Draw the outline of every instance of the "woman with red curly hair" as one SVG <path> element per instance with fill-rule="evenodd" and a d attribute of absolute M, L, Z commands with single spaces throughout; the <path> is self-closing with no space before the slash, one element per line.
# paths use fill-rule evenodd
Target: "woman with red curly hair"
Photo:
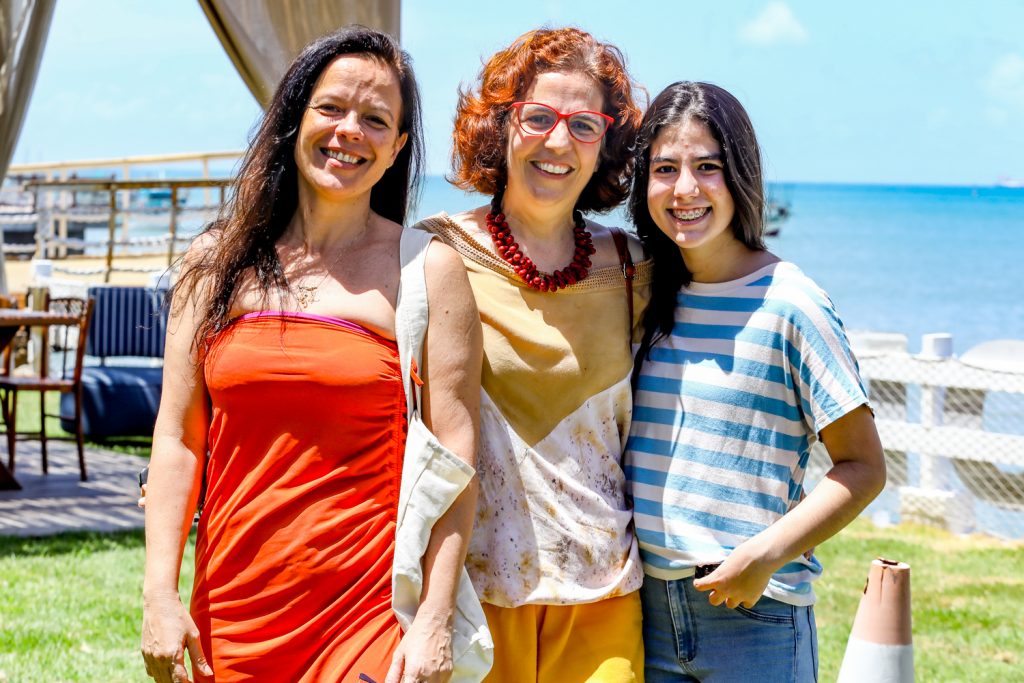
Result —
<path fill-rule="evenodd" d="M 631 336 L 650 289 L 650 265 L 634 237 L 584 218 L 583 212 L 607 212 L 626 198 L 632 173 L 632 147 L 641 119 L 621 52 L 579 29 L 567 28 L 530 31 L 488 60 L 475 87 L 461 93 L 454 129 L 453 184 L 491 196 L 487 205 L 452 216 L 443 213 L 420 222 L 461 253 L 484 325 L 484 352 L 478 457 L 480 495 L 467 564 L 495 640 L 495 661 L 489 681 L 635 681 L 644 678 L 639 589 L 643 581 L 621 460 L 631 416 Z"/>

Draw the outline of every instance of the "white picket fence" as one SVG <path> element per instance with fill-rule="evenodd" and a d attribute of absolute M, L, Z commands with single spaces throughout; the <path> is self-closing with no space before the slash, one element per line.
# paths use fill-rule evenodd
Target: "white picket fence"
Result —
<path fill-rule="evenodd" d="M 888 480 L 886 490 L 867 511 L 879 522 L 913 521 L 940 526 L 959 533 L 979 532 L 1007 538 L 1024 538 L 1024 341 L 1004 340 L 980 344 L 958 358 L 951 355 L 952 339 L 947 335 L 925 335 L 922 354 L 908 354 L 906 338 L 901 335 L 850 335 L 867 388 L 887 460 Z M 807 484 L 810 489 L 831 464 L 821 445 L 815 447 L 809 466 Z"/>

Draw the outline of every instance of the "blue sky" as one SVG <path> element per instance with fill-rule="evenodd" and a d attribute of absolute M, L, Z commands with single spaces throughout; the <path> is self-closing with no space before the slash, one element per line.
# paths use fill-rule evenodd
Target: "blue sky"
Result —
<path fill-rule="evenodd" d="M 762 143 L 771 180 L 796 181 L 989 185 L 1002 176 L 1024 178 L 1024 2 L 992 1 L 974 8 L 967 3 L 897 2 L 824 3 L 811 1 L 653 2 L 526 0 L 495 4 L 472 0 L 404 0 L 402 21 L 403 45 L 413 56 L 424 99 L 431 173 L 445 172 L 457 86 L 476 77 L 483 58 L 537 25 L 577 25 L 622 48 L 633 74 L 653 95 L 675 79 L 708 80 L 730 89 L 748 107 Z M 242 148 L 260 111 L 223 52 L 197 3 L 190 0 L 59 0 L 31 106 L 12 163 Z"/>

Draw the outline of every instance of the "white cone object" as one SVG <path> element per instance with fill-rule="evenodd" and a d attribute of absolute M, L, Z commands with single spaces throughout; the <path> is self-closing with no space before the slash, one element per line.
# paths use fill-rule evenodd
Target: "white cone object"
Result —
<path fill-rule="evenodd" d="M 910 565 L 879 558 L 873 561 L 841 666 L 837 683 L 912 683 L 914 679 L 911 612 Z"/>

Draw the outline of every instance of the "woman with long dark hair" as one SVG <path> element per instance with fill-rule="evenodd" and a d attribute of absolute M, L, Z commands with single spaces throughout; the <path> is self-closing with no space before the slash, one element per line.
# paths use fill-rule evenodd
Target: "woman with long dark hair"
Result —
<path fill-rule="evenodd" d="M 147 551 L 142 642 L 148 673 L 159 681 L 187 680 L 184 650 L 188 649 L 197 680 L 338 681 L 446 681 L 467 642 L 455 632 L 457 595 L 476 497 L 471 485 L 432 521 L 422 508 L 400 517 L 400 505 L 408 503 L 402 460 L 420 462 L 419 454 L 405 452 L 408 405 L 396 331 L 403 224 L 422 161 L 419 98 L 408 56 L 385 34 L 362 27 L 350 27 L 311 43 L 297 58 L 281 81 L 244 161 L 230 206 L 190 247 L 174 293 L 165 360 L 163 396 L 154 437 L 146 511 Z M 472 475 L 479 393 L 480 349 L 478 317 L 460 258 L 438 242 L 426 252 L 424 271 L 430 314 L 422 366 L 409 372 L 424 381 L 421 412 L 427 425 Z M 391 605 L 396 531 L 404 524 L 426 524 L 421 576 L 397 582 L 405 593 L 422 580 L 422 593 L 404 635 Z M 200 490 L 205 461 L 206 487 L 198 533 L 191 611 L 182 606 L 177 593 L 180 562 Z"/>
<path fill-rule="evenodd" d="M 605 212 L 622 202 L 628 193 L 634 139 L 641 116 L 621 52 L 578 28 L 529 31 L 486 61 L 478 83 L 462 93 L 456 114 L 453 182 L 486 195 L 487 205 L 456 215 L 441 214 L 420 222 L 463 255 L 484 328 L 484 364 L 479 459 L 480 496 L 467 564 L 495 639 L 495 663 L 489 681 L 601 681 L 621 683 L 643 679 L 638 589 L 642 579 L 620 461 L 630 418 L 631 329 L 646 300 L 650 271 L 636 239 L 584 217 L 585 212 Z"/>
<path fill-rule="evenodd" d="M 813 554 L 801 554 L 840 531 L 878 494 L 885 482 L 884 458 L 865 392 L 843 327 L 827 295 L 795 266 L 768 252 L 763 241 L 764 193 L 760 152 L 751 122 L 739 101 L 723 89 L 707 83 L 680 82 L 667 87 L 651 104 L 640 131 L 630 212 L 655 265 L 651 301 L 644 318 L 645 333 L 637 358 L 638 379 L 626 461 L 645 576 L 642 592 L 647 681 L 817 681 L 817 652 L 812 583 L 823 571 Z M 834 465 L 803 501 L 803 480 L 811 446 L 820 438 Z"/>

